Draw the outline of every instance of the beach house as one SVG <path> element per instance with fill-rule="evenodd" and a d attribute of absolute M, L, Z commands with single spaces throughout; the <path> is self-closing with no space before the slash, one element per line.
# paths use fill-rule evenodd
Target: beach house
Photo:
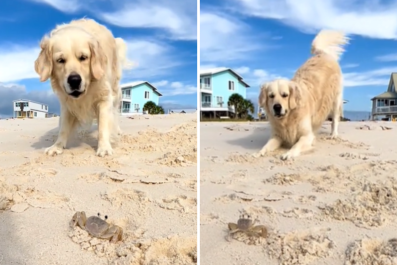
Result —
<path fill-rule="evenodd" d="M 237 93 L 241 95 L 245 100 L 246 96 L 246 89 L 251 86 L 244 82 L 242 77 L 230 68 L 216 68 L 214 69 L 200 70 L 200 93 L 199 93 L 201 105 L 200 106 L 200 114 L 201 118 L 229 117 L 230 113 L 234 113 L 234 106 L 228 106 L 228 102 L 230 95 Z"/>
<path fill-rule="evenodd" d="M 392 73 L 390 79 L 387 91 L 374 97 L 371 99 L 372 103 L 371 119 L 374 120 L 380 116 L 385 120 L 392 120 L 397 118 L 397 94 L 396 90 L 395 85 L 397 81 L 397 73 Z"/>
<path fill-rule="evenodd" d="M 49 109 L 47 104 L 40 103 L 25 99 L 19 99 L 13 101 L 13 117 L 16 118 L 46 118 L 48 114 Z"/>
<path fill-rule="evenodd" d="M 121 114 L 124 115 L 139 114 L 143 114 L 143 108 L 146 102 L 151 101 L 158 105 L 159 103 L 159 98 L 163 95 L 153 85 L 146 81 L 138 81 L 134 82 L 128 83 L 121 85 L 122 94 L 121 107 Z"/>

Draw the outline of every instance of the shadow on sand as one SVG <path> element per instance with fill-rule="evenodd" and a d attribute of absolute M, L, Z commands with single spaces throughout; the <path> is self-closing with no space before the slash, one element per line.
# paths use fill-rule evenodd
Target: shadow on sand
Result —
<path fill-rule="evenodd" d="M 69 138 L 67 144 L 66 149 L 70 149 L 82 146 L 83 143 L 87 144 L 95 150 L 96 150 L 97 146 L 97 138 L 93 136 L 97 130 L 97 126 L 92 126 L 89 128 L 84 130 L 80 128 L 76 129 Z M 35 142 L 30 146 L 37 150 L 43 149 L 50 147 L 57 140 L 59 128 L 57 127 L 50 130 L 43 135 Z"/>
<path fill-rule="evenodd" d="M 250 131 L 253 131 L 248 135 L 238 139 L 228 140 L 227 142 L 233 145 L 239 146 L 244 148 L 245 149 L 253 151 L 255 150 L 259 151 L 267 142 L 269 139 L 271 135 L 271 130 L 269 124 L 262 124 L 254 127 L 254 126 L 250 127 Z"/>

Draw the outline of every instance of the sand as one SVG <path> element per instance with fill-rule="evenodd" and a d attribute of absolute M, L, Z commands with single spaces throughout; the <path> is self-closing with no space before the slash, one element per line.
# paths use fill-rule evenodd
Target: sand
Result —
<path fill-rule="evenodd" d="M 95 155 L 96 141 L 96 125 L 89 131 L 79 130 L 72 138 L 63 154 L 59 156 L 49 157 L 44 154 L 44 149 L 52 144 L 56 138 L 59 118 L 28 120 L 0 120 L 0 264 L 27 264 L 32 265 L 57 264 L 195 264 L 197 257 L 197 195 L 197 125 L 196 114 L 176 114 L 155 116 L 136 116 L 132 119 L 121 117 L 121 127 L 124 134 L 115 148 L 113 157 L 100 158 Z M 93 238 L 78 227 L 70 228 L 69 223 L 75 211 L 85 211 L 88 216 L 100 214 L 108 217 L 108 222 L 122 227 L 124 231 L 124 240 L 113 245 L 106 240 Z"/>
<path fill-rule="evenodd" d="M 340 139 L 332 140 L 327 139 L 330 129 L 330 123 L 326 121 L 318 134 L 314 150 L 291 161 L 282 161 L 279 157 L 286 150 L 281 150 L 262 158 L 254 158 L 252 154 L 259 151 L 267 141 L 270 135 L 270 125 L 265 122 L 240 123 L 226 122 L 208 122 L 200 124 L 200 168 L 201 202 L 200 209 L 200 240 L 201 264 L 310 264 L 314 265 L 331 264 L 360 265 L 379 264 L 397 264 L 397 164 L 396 143 L 397 123 L 389 122 L 341 122 L 340 127 Z M 236 223 L 241 213 L 249 214 L 261 224 L 268 228 L 268 237 L 258 238 L 240 233 L 228 237 L 227 223 L 232 222 Z"/>

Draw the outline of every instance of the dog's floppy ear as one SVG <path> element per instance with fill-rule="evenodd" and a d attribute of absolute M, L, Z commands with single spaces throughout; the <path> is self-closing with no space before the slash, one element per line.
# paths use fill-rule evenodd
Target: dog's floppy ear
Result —
<path fill-rule="evenodd" d="M 259 106 L 262 107 L 267 105 L 268 93 L 268 91 L 269 83 L 265 83 L 261 85 L 259 98 L 258 99 Z"/>
<path fill-rule="evenodd" d="M 101 79 L 104 74 L 106 62 L 106 57 L 103 50 L 98 41 L 94 40 L 89 43 L 89 45 L 91 53 L 91 59 L 90 64 L 91 70 L 93 77 L 97 80 Z"/>
<path fill-rule="evenodd" d="M 53 67 L 53 64 L 51 54 L 50 40 L 46 37 L 44 37 L 41 42 L 40 44 L 41 50 L 39 55 L 35 62 L 35 69 L 36 73 L 40 75 L 40 81 L 43 82 L 47 80 L 51 75 Z"/>
<path fill-rule="evenodd" d="M 295 81 L 291 81 L 288 83 L 290 95 L 289 96 L 289 108 L 292 110 L 298 107 L 302 106 L 302 90 L 298 83 L 294 82 Z"/>

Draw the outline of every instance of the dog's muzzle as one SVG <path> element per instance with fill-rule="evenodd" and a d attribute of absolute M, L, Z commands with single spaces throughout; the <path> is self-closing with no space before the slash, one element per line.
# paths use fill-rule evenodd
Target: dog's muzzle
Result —
<path fill-rule="evenodd" d="M 82 93 L 83 95 L 84 91 L 80 91 L 82 82 L 82 79 L 80 75 L 78 74 L 72 74 L 68 76 L 67 82 L 72 92 L 68 94 L 73 97 L 78 98 Z"/>

